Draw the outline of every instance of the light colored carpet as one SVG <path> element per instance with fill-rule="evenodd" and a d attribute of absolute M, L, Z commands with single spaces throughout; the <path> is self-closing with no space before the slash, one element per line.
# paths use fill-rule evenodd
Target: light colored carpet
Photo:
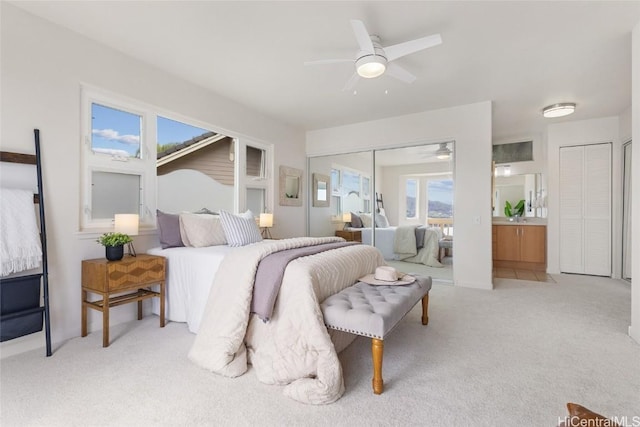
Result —
<path fill-rule="evenodd" d="M 559 417 L 566 416 L 565 403 L 574 401 L 608 416 L 640 416 L 640 346 L 626 335 L 630 320 L 630 285 L 619 281 L 577 276 L 555 275 L 556 284 L 498 279 L 496 291 L 483 291 L 435 284 L 430 295 L 430 325 L 420 325 L 420 307 L 416 307 L 385 341 L 384 365 L 385 393 L 372 395 L 370 340 L 360 337 L 340 355 L 345 377 L 346 393 L 337 403 L 324 406 L 307 406 L 282 396 L 282 387 L 258 383 L 253 370 L 234 380 L 206 372 L 188 361 L 186 355 L 194 339 L 184 324 L 170 323 L 162 330 L 155 315 L 112 328 L 112 344 L 103 350 L 100 332 L 71 340 L 54 349 L 54 356 L 45 359 L 42 351 L 34 351 L 1 360 L 1 426 L 90 426 L 97 425 L 130 426 L 242 426 L 246 425 L 399 426 L 557 426 Z"/>
<path fill-rule="evenodd" d="M 387 264 L 392 266 L 398 270 L 407 273 L 415 273 L 427 276 L 431 276 L 434 281 L 445 283 L 452 284 L 453 280 L 453 257 L 444 257 L 442 261 L 443 267 L 430 267 L 426 265 L 417 263 L 411 263 L 402 261 L 384 260 Z"/>

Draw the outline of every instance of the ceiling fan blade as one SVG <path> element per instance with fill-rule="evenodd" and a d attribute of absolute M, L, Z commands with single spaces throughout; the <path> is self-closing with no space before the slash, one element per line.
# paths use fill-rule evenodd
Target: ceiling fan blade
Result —
<path fill-rule="evenodd" d="M 387 60 L 390 61 L 431 47 L 436 46 L 442 43 L 442 39 L 439 33 L 430 36 L 401 43 L 387 47 L 384 47 L 384 51 L 386 55 Z"/>
<path fill-rule="evenodd" d="M 353 20 L 350 21 L 357 41 L 359 46 L 362 51 L 373 54 L 374 52 L 374 47 L 369 34 L 363 22 L 359 20 Z"/>
<path fill-rule="evenodd" d="M 353 74 L 345 84 L 342 90 L 345 91 L 349 91 L 353 89 L 358 81 L 360 77 L 357 73 L 353 73 Z"/>
<path fill-rule="evenodd" d="M 416 80 L 416 77 L 405 69 L 395 63 L 388 63 L 387 70 L 386 68 L 385 74 L 389 74 L 388 75 L 406 83 L 411 83 Z"/>
<path fill-rule="evenodd" d="M 312 65 L 320 65 L 327 64 L 340 63 L 349 62 L 353 63 L 354 59 L 328 59 L 324 60 L 319 60 L 303 62 L 305 66 Z"/>

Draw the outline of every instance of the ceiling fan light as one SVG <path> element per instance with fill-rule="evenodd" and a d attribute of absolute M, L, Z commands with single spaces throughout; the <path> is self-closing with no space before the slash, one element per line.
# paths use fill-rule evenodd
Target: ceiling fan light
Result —
<path fill-rule="evenodd" d="M 548 106 L 543 109 L 543 116 L 546 118 L 554 118 L 566 116 L 574 113 L 576 107 L 576 103 L 559 103 Z"/>
<path fill-rule="evenodd" d="M 449 159 L 451 154 L 451 150 L 447 147 L 446 143 L 441 143 L 439 148 L 436 152 L 436 158 L 441 160 L 445 160 Z"/>
<path fill-rule="evenodd" d="M 380 56 L 376 55 L 370 55 L 358 59 L 356 62 L 356 68 L 358 75 L 364 78 L 373 78 L 377 77 L 381 75 L 385 72 L 386 68 L 386 62 L 384 58 Z"/>

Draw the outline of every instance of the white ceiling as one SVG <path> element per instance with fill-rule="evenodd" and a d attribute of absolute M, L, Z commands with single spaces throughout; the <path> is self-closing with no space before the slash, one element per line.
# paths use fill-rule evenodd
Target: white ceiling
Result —
<path fill-rule="evenodd" d="M 541 1 L 522 2 L 448 1 L 305 2 L 135 1 L 19 1 L 12 4 L 82 34 L 300 129 L 310 130 L 489 100 L 493 101 L 493 140 L 540 133 L 548 123 L 618 115 L 631 105 L 631 30 L 640 20 L 640 1 L 613 2 Z M 303 61 L 354 57 L 357 46 L 349 20 L 362 19 L 370 32 L 380 36 L 384 46 L 440 32 L 444 44 L 397 60 L 397 63 L 419 77 L 413 84 L 405 84 L 387 76 L 358 82 L 356 95 L 341 90 L 354 69 L 349 63 L 304 67 Z M 559 102 L 577 102 L 577 112 L 569 118 L 544 120 L 540 113 L 543 106 Z"/>

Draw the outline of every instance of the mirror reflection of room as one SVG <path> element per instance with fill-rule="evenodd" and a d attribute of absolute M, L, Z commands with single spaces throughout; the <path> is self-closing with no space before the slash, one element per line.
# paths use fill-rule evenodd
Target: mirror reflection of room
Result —
<path fill-rule="evenodd" d="M 374 152 L 364 152 L 309 158 L 309 170 L 313 173 L 330 174 L 330 204 L 327 208 L 310 207 L 310 236 L 335 235 L 375 246 L 381 251 L 387 263 L 404 272 L 413 272 L 432 276 L 434 280 L 453 281 L 453 143 L 437 143 L 418 146 L 379 150 L 375 150 L 375 163 L 372 168 Z"/>
<path fill-rule="evenodd" d="M 546 193 L 542 186 L 541 178 L 541 174 L 519 174 L 513 175 L 506 172 L 510 166 L 498 166 L 495 173 L 494 190 L 493 216 L 498 219 L 509 219 L 517 221 L 521 218 L 515 218 L 516 216 L 524 218 L 542 218 L 546 217 Z M 517 215 L 516 207 L 518 203 L 522 203 L 523 207 L 521 215 Z M 511 207 L 510 211 L 507 207 L 507 201 Z"/>

